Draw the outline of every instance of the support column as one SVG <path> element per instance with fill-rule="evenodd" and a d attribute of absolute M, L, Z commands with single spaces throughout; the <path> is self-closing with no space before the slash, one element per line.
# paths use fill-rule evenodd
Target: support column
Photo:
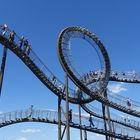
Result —
<path fill-rule="evenodd" d="M 58 140 L 61 140 L 61 97 L 58 97 Z"/>
<path fill-rule="evenodd" d="M 111 121 L 110 112 L 109 107 L 110 106 L 106 105 L 107 111 L 107 115 L 108 121 L 109 131 L 112 132 Z M 107 91 L 105 91 L 104 95 L 107 99 Z M 109 137 L 109 139 L 113 140 L 113 137 Z"/>
<path fill-rule="evenodd" d="M 110 115 L 109 106 L 106 106 L 107 110 L 108 122 L 109 127 L 109 131 L 112 132 L 111 122 L 110 117 Z M 113 137 L 110 137 L 111 140 L 113 140 Z"/>
<path fill-rule="evenodd" d="M 84 140 L 87 140 L 87 132 L 88 131 L 84 130 Z"/>
<path fill-rule="evenodd" d="M 3 55 L 1 64 L 0 75 L 0 95 L 1 97 L 1 92 L 2 88 L 3 80 L 5 67 L 7 55 L 7 48 L 5 46 L 3 50 Z"/>
<path fill-rule="evenodd" d="M 113 123 L 112 121 L 112 130 L 114 131 L 111 131 L 115 133 L 114 121 Z M 113 139 L 116 140 L 116 138 Z"/>
<path fill-rule="evenodd" d="M 68 78 L 67 74 L 65 74 L 65 78 L 66 90 L 66 94 L 65 92 L 66 96 L 66 128 L 67 126 L 66 131 L 66 140 L 70 140 L 70 135 L 69 122 L 69 107 L 68 94 Z"/>
<path fill-rule="evenodd" d="M 79 111 L 79 124 L 81 125 L 82 124 L 81 119 L 81 108 L 80 104 L 78 105 Z M 82 133 L 82 129 L 80 129 L 80 140 L 83 140 Z"/>
<path fill-rule="evenodd" d="M 106 119 L 105 110 L 105 106 L 102 102 L 102 110 L 103 114 L 104 126 L 106 132 L 107 130 Z M 105 135 L 106 140 L 109 140 L 107 135 Z"/>

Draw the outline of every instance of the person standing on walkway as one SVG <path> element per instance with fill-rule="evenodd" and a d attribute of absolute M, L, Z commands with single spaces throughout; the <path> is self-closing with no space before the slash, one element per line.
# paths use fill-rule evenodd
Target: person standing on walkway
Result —
<path fill-rule="evenodd" d="M 22 50 L 26 53 L 27 46 L 29 45 L 28 40 L 26 38 L 24 41 L 24 50 Z"/>
<path fill-rule="evenodd" d="M 31 105 L 29 109 L 29 117 L 32 117 L 33 113 L 33 105 Z"/>
<path fill-rule="evenodd" d="M 12 42 L 13 42 L 15 37 L 15 33 L 14 30 L 10 32 L 9 41 Z"/>
<path fill-rule="evenodd" d="M 2 26 L 2 36 L 6 36 L 5 35 L 7 31 L 8 26 L 5 24 Z"/>
<path fill-rule="evenodd" d="M 19 48 L 22 49 L 23 44 L 24 40 L 24 36 L 22 36 L 20 40 Z"/>
<path fill-rule="evenodd" d="M 93 126 L 94 128 L 94 124 L 92 119 L 92 115 L 90 114 L 89 118 L 90 126 L 91 128 Z"/>
<path fill-rule="evenodd" d="M 72 109 L 70 109 L 69 112 L 69 122 L 72 122 Z"/>

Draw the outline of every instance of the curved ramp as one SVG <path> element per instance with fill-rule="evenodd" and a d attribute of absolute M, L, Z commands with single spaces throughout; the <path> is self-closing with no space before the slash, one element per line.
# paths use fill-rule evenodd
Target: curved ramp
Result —
<path fill-rule="evenodd" d="M 8 29 L 4 37 L 2 34 L 2 31 L 0 27 L 0 43 L 9 49 L 18 56 L 31 71 L 36 75 L 38 79 L 54 93 L 58 96 L 59 96 L 64 99 L 65 99 L 65 83 L 64 83 L 55 76 L 49 69 L 36 54 L 32 49 L 31 49 L 29 54 L 25 53 L 24 49 L 22 48 L 20 48 L 20 43 L 21 37 L 19 37 L 16 33 L 15 36 L 14 40 L 12 43 L 9 39 L 9 35 L 11 31 L 11 30 Z M 69 89 L 69 101 L 73 103 L 78 103 L 80 102 L 77 94 L 75 90 L 70 88 Z M 85 94 L 82 102 L 90 102 L 91 100 L 91 98 Z"/>
<path fill-rule="evenodd" d="M 89 121 L 89 116 L 85 115 L 82 115 L 81 117 L 82 125 L 79 124 L 79 116 L 77 113 L 73 113 L 72 116 L 72 122 L 70 122 L 70 127 L 86 130 L 92 132 L 98 133 L 99 134 L 106 135 L 124 140 L 130 140 L 135 139 L 135 140 L 139 139 L 140 135 L 140 132 L 127 127 L 125 127 L 121 125 L 114 122 L 112 125 L 113 125 L 115 132 L 111 132 L 107 131 L 104 130 L 104 123 L 102 119 L 96 118 L 92 118 L 93 122 L 94 122 L 94 126 L 89 124 L 91 123 Z M 18 123 L 27 122 L 40 122 L 47 123 L 58 124 L 58 112 L 54 110 L 48 110 L 32 109 L 32 111 L 29 107 L 29 109 L 21 110 L 0 114 L 0 128 Z M 64 124 L 65 126 L 66 122 L 65 114 L 62 114 L 62 118 L 61 122 L 63 126 Z"/>

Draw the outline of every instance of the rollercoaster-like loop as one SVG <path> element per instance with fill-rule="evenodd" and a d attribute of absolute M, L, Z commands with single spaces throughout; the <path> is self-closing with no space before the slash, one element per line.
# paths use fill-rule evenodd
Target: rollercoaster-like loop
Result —
<path fill-rule="evenodd" d="M 92 120 L 94 123 L 94 125 L 90 125 L 89 118 L 89 116 L 85 115 L 81 115 L 81 120 L 82 124 L 80 126 L 79 121 L 79 116 L 76 112 L 72 114 L 73 118 L 71 124 L 70 122 L 70 127 L 86 130 L 92 132 L 98 133 L 99 134 L 111 136 L 117 138 L 124 140 L 139 140 L 140 134 L 140 132 L 115 122 L 112 123 L 112 127 L 113 127 L 115 131 L 113 132 L 108 131 L 110 130 L 105 131 L 104 127 L 104 123 L 102 119 L 93 117 Z M 30 108 L 28 109 L 21 110 L 9 112 L 1 114 L 0 115 L 0 128 L 4 127 L 18 123 L 27 122 L 40 122 L 45 123 L 58 124 L 58 112 L 54 110 L 47 110 L 35 109 L 31 110 Z M 61 123 L 62 125 L 66 125 L 65 111 L 62 115 Z"/>
<path fill-rule="evenodd" d="M 93 34 L 86 29 L 85 28 L 77 27 L 68 27 L 62 31 L 59 37 L 58 44 L 58 53 L 60 62 L 64 70 L 65 71 L 66 71 L 68 75 L 75 84 L 81 89 L 85 92 L 91 97 L 94 98 L 94 95 L 98 94 L 102 94 L 106 88 L 107 85 L 109 80 L 110 74 L 110 63 L 109 58 L 107 52 L 105 48 L 101 42 L 96 36 L 97 35 Z M 83 77 L 82 79 L 82 74 L 78 72 L 78 70 L 74 68 L 73 62 L 71 59 L 72 56 L 71 51 L 69 46 L 72 39 L 73 38 L 81 38 L 87 41 L 98 55 L 99 61 L 101 66 L 99 70 L 100 72 L 98 79 L 98 80 L 87 86 L 86 80 Z M 92 74 L 95 75 L 96 75 L 96 73 Z"/>
<path fill-rule="evenodd" d="M 21 37 L 19 36 L 15 33 L 14 41 L 11 42 L 9 39 L 9 37 L 11 30 L 9 29 L 7 29 L 7 31 L 5 35 L 3 37 L 2 32 L 2 31 L 0 28 L 0 43 L 9 49 L 19 57 L 32 72 L 36 75 L 38 79 L 54 93 L 58 96 L 65 100 L 65 83 L 64 83 L 52 73 L 49 69 L 41 60 L 31 48 L 29 55 L 28 53 L 27 55 L 23 48 L 19 48 L 20 44 Z M 69 102 L 76 103 L 82 102 L 86 103 L 91 101 L 92 100 L 88 95 L 84 94 L 84 98 L 80 100 L 75 89 L 69 88 Z"/>
<path fill-rule="evenodd" d="M 110 71 L 110 63 L 108 55 L 106 50 L 101 42 L 95 35 L 91 33 L 87 30 L 80 27 L 68 27 L 60 34 L 58 44 L 58 52 L 60 61 L 65 71 L 72 80 L 79 88 L 78 90 L 71 88 L 68 89 L 69 95 L 69 102 L 77 104 L 81 104 L 84 110 L 95 117 L 93 121 L 94 121 L 95 125 L 93 128 L 89 127 L 89 117 L 85 116 L 82 117 L 82 125 L 78 124 L 79 120 L 74 122 L 69 126 L 76 128 L 82 129 L 93 132 L 114 137 L 121 139 L 135 139 L 139 139 L 140 135 L 138 131 L 140 131 L 140 123 L 136 121 L 131 120 L 131 122 L 127 122 L 123 121 L 121 117 L 116 117 L 116 114 L 111 117 L 111 124 L 114 129 L 114 132 L 110 132 L 110 130 L 106 131 L 104 127 L 104 121 L 102 116 L 99 111 L 93 109 L 90 105 L 91 101 L 95 99 L 102 103 L 106 104 L 116 109 L 135 116 L 140 117 L 140 113 L 139 109 L 140 107 L 140 103 L 129 99 L 128 97 L 124 97 L 120 95 L 112 93 L 107 90 L 107 85 L 109 80 L 112 81 L 124 82 L 133 83 L 140 83 L 140 75 L 134 71 L 130 72 L 124 71 Z M 21 37 L 19 37 L 15 32 L 15 37 L 13 41 L 10 40 L 9 37 L 11 30 L 7 29 L 6 35 L 2 35 L 2 30 L 0 30 L 0 43 L 9 49 L 19 57 L 25 64 L 38 78 L 38 79 L 54 93 L 61 98 L 65 100 L 65 84 L 54 75 L 48 68 L 40 59 L 31 48 L 30 53 L 27 53 L 20 45 L 20 41 Z M 75 68 L 71 59 L 71 51 L 69 48 L 69 44 L 72 38 L 82 38 L 89 42 L 90 45 L 94 48 L 98 55 L 101 65 L 101 69 L 97 69 L 97 71 L 92 70 L 88 73 L 84 75 L 78 72 Z M 41 122 L 45 122 L 57 124 L 58 120 L 57 112 L 55 112 L 55 117 L 51 121 L 49 116 L 44 116 L 45 112 L 46 111 L 34 110 L 34 116 L 28 113 L 28 111 L 23 111 L 4 114 L 4 116 L 0 115 L 0 127 L 2 127 L 16 123 L 21 122 L 32 121 Z M 62 116 L 62 124 L 65 125 L 66 120 Z M 107 94 L 107 98 L 103 96 L 104 91 L 108 91 Z M 79 119 L 79 116 L 72 114 Z M 78 96 L 82 94 L 82 96 Z"/>
<path fill-rule="evenodd" d="M 62 31 L 59 37 L 58 46 L 58 51 L 60 62 L 63 68 L 67 73 L 68 75 L 80 89 L 88 94 L 92 98 L 97 100 L 100 102 L 110 106 L 118 110 L 135 116 L 140 117 L 140 113 L 139 110 L 140 104 L 136 102 L 131 102 L 131 107 L 129 104 L 128 106 L 129 98 L 124 97 L 116 94 L 113 94 L 109 92 L 107 92 L 107 97 L 104 97 L 101 93 L 106 90 L 106 87 L 108 83 L 108 80 L 127 82 L 134 83 L 139 83 L 138 77 L 134 76 L 133 78 L 132 73 L 129 80 L 128 73 L 128 72 L 120 74 L 122 73 L 118 72 L 112 71 L 112 76 L 110 76 L 110 66 L 108 54 L 100 40 L 93 34 L 91 33 L 87 30 L 83 28 L 79 27 L 68 27 Z M 80 37 L 86 40 L 96 48 L 98 55 L 101 61 L 99 62 L 104 62 L 104 69 L 99 70 L 95 71 L 92 70 L 88 73 L 84 75 L 77 73 L 78 70 L 75 70 L 75 68 L 73 64 L 73 61 L 71 61 L 71 51 L 68 47 L 71 40 L 70 39 L 74 37 Z M 100 83 L 93 87 L 92 84 L 97 82 L 100 81 Z M 105 78 L 101 78 L 101 82 L 100 80 L 101 72 L 104 72 L 103 77 Z M 96 47 L 95 47 L 95 43 L 96 43 Z"/>

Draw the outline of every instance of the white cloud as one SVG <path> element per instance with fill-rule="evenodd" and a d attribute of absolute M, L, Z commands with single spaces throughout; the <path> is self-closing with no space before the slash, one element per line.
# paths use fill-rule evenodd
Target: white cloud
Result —
<path fill-rule="evenodd" d="M 3 114 L 2 110 L 1 112 L 0 110 L 0 114 Z"/>
<path fill-rule="evenodd" d="M 29 140 L 27 138 L 23 137 L 19 138 L 15 140 Z"/>
<path fill-rule="evenodd" d="M 124 84 L 120 84 L 122 83 L 118 84 L 113 84 L 108 86 L 109 91 L 111 91 L 113 93 L 119 93 L 123 91 L 127 91 L 127 88 L 124 87 Z"/>
<path fill-rule="evenodd" d="M 41 130 L 39 129 L 25 129 L 20 131 L 23 133 L 34 133 L 41 132 Z"/>

